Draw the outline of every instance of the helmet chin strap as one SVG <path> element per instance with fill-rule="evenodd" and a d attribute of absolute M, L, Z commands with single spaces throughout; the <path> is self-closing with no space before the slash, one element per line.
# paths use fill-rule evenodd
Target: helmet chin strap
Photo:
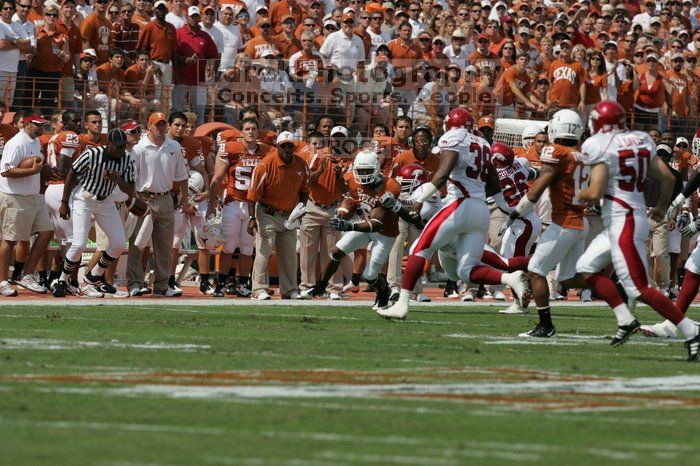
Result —
<path fill-rule="evenodd" d="M 374 182 L 368 184 L 367 186 L 372 189 L 379 188 L 377 187 L 381 186 L 383 179 L 383 174 L 381 173 L 379 173 L 376 178 Z"/>

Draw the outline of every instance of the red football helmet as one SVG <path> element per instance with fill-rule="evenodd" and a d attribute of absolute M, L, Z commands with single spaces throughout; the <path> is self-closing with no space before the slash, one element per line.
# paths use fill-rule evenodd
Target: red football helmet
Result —
<path fill-rule="evenodd" d="M 492 155 L 491 159 L 493 164 L 496 168 L 507 168 L 511 166 L 515 157 L 514 152 L 511 147 L 503 143 L 497 142 L 491 145 L 491 149 Z"/>
<path fill-rule="evenodd" d="M 414 163 L 403 166 L 399 170 L 396 179 L 401 184 L 401 194 L 407 196 L 413 193 L 414 190 L 419 186 L 429 181 L 429 177 L 428 173 L 421 165 Z"/>
<path fill-rule="evenodd" d="M 462 128 L 470 130 L 473 128 L 474 122 L 473 118 L 471 114 L 468 110 L 464 108 L 459 107 L 450 111 L 444 121 L 444 125 L 445 131 L 452 129 L 458 128 Z"/>
<path fill-rule="evenodd" d="M 606 132 L 616 129 L 626 129 L 626 118 L 624 108 L 617 102 L 609 100 L 605 100 L 596 104 L 592 110 L 589 117 L 589 129 L 592 135 L 601 131 Z"/>

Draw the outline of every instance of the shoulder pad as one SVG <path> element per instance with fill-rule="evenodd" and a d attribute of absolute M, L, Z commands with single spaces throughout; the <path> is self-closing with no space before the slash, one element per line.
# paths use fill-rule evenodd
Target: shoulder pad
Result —
<path fill-rule="evenodd" d="M 441 148 L 449 148 L 457 146 L 470 136 L 470 134 L 467 130 L 463 129 L 456 129 L 446 132 L 439 140 L 437 145 Z"/>
<path fill-rule="evenodd" d="M 601 163 L 609 165 L 610 161 L 607 152 L 605 151 L 606 143 L 603 147 L 599 138 L 592 137 L 585 141 L 581 148 L 581 155 L 580 160 L 583 165 L 595 165 Z"/>

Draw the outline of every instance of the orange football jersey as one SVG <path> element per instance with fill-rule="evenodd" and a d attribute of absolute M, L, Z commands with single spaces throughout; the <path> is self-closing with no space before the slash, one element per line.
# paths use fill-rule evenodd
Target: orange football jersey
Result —
<path fill-rule="evenodd" d="M 391 169 L 394 164 L 394 160 L 402 153 L 411 150 L 409 146 L 400 142 L 392 137 L 384 136 L 386 137 L 377 137 L 372 140 L 372 149 L 380 156 L 381 166 L 381 170 L 383 174 L 388 175 Z"/>
<path fill-rule="evenodd" d="M 52 135 L 48 142 L 46 153 L 47 164 L 52 167 L 56 168 L 60 168 L 60 162 L 61 157 L 68 157 L 74 160 L 78 158 L 80 154 L 80 144 L 78 134 L 73 131 L 63 131 L 57 134 Z M 64 184 L 63 180 L 48 181 L 48 184 Z"/>
<path fill-rule="evenodd" d="M 184 136 L 181 140 L 177 141 L 181 146 L 182 150 L 182 154 L 186 161 L 187 169 L 191 170 L 198 165 L 204 162 L 201 143 L 198 139 L 191 136 Z M 179 183 L 174 183 L 172 187 L 171 192 L 178 194 L 180 191 Z"/>
<path fill-rule="evenodd" d="M 386 192 L 391 192 L 398 199 L 400 194 L 401 188 L 398 182 L 393 178 L 384 178 L 381 185 L 377 191 L 370 191 L 365 187 L 356 182 L 350 171 L 345 177 L 348 188 L 348 196 L 352 198 L 357 204 L 357 214 L 361 216 L 364 221 L 369 222 L 372 210 L 377 207 L 381 207 L 380 200 L 381 196 Z M 395 237 L 399 234 L 398 225 L 398 215 L 392 211 L 386 210 L 383 221 L 383 225 L 380 232 L 385 235 L 391 237 Z"/>
<path fill-rule="evenodd" d="M 580 230 L 584 230 L 584 212 L 587 205 L 578 203 L 575 198 L 577 193 L 588 186 L 590 174 L 590 166 L 583 165 L 580 161 L 581 157 L 579 149 L 555 144 L 545 146 L 540 157 L 541 163 L 557 167 L 557 173 L 549 188 L 552 207 L 552 221 L 562 227 Z"/>
<path fill-rule="evenodd" d="M 224 160 L 228 165 L 225 202 L 227 204 L 234 201 L 242 202 L 247 201 L 247 193 L 250 186 L 253 172 L 260 160 L 266 156 L 275 152 L 275 148 L 266 144 L 258 143 L 256 150 L 252 153 L 245 148 L 242 143 L 237 140 L 232 140 L 220 146 L 217 156 L 217 160 Z"/>

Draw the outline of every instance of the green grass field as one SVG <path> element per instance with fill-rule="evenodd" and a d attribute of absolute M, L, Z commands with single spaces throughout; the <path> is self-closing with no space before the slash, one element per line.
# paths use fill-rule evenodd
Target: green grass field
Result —
<path fill-rule="evenodd" d="M 607 346 L 615 325 L 611 311 L 599 307 L 554 308 L 559 336 L 548 342 L 521 341 L 514 335 L 531 327 L 535 316 L 502 316 L 492 307 L 448 308 L 430 307 L 413 310 L 404 324 L 381 321 L 368 308 L 320 306 L 175 307 L 171 306 L 17 307 L 1 303 L 0 316 L 0 465 L 94 465 L 117 466 L 176 465 L 453 465 L 534 464 L 567 465 L 650 464 L 697 465 L 700 460 L 700 364 L 686 364 L 683 342 L 650 340 L 637 335 L 621 349 Z M 637 310 L 640 320 L 653 323 L 658 318 L 648 309 Z"/>

